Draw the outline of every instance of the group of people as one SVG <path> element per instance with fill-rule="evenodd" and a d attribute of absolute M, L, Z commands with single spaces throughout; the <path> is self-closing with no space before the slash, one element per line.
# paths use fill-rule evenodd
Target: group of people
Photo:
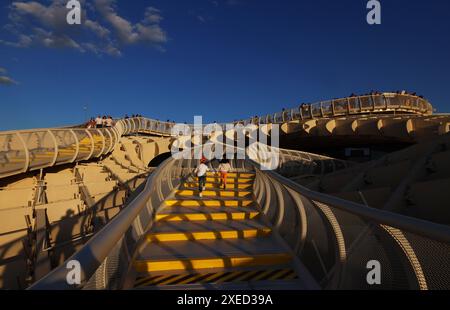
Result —
<path fill-rule="evenodd" d="M 194 169 L 194 173 L 198 179 L 199 188 L 199 197 L 203 197 L 203 192 L 206 187 L 206 180 L 207 172 L 211 170 L 207 165 L 207 159 L 203 157 L 200 161 L 200 164 Z M 226 190 L 227 178 L 228 174 L 232 169 L 231 165 L 227 159 L 222 159 L 219 165 L 217 170 L 220 175 L 220 187 Z"/>
<path fill-rule="evenodd" d="M 382 93 L 378 91 L 373 91 L 372 89 L 372 91 L 368 93 L 362 94 L 359 95 L 354 93 L 350 94 L 349 98 L 357 97 L 362 96 L 377 95 L 381 95 Z"/>
<path fill-rule="evenodd" d="M 421 95 L 417 95 L 416 91 L 411 93 L 406 90 L 401 90 L 403 91 L 398 90 L 396 91 L 392 91 L 389 93 L 394 93 L 400 95 L 407 95 L 416 96 L 420 98 L 425 98 Z M 377 91 L 373 91 L 373 90 L 370 92 L 365 94 L 359 95 L 352 93 L 349 97 L 367 96 L 372 95 L 381 95 L 384 93 Z"/>
<path fill-rule="evenodd" d="M 398 91 L 394 92 L 397 94 L 406 95 L 416 96 L 420 98 L 424 99 L 424 96 L 420 95 L 416 95 L 418 94 L 415 92 L 413 92 L 411 93 L 405 90 L 401 90 L 403 91 Z"/>
<path fill-rule="evenodd" d="M 86 128 L 109 128 L 114 126 L 114 121 L 112 117 L 110 116 L 103 116 L 103 117 L 99 115 L 95 118 L 92 117 L 87 123 L 86 126 Z"/>
<path fill-rule="evenodd" d="M 131 118 L 140 117 L 144 117 L 142 115 L 138 114 L 132 114 Z M 124 118 L 125 119 L 129 119 L 130 118 L 127 113 Z"/>
<path fill-rule="evenodd" d="M 86 128 L 107 128 L 112 127 L 116 124 L 111 116 L 100 116 L 100 115 L 95 118 L 93 116 L 85 125 Z M 135 114 L 131 115 L 131 117 L 126 114 L 123 119 L 127 119 L 139 117 L 143 117 L 143 116 L 139 114 Z M 167 123 L 174 124 L 175 124 L 175 121 L 167 120 Z"/>

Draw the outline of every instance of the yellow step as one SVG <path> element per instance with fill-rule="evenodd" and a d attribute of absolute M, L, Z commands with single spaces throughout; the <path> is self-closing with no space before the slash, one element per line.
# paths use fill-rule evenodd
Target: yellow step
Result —
<path fill-rule="evenodd" d="M 147 237 L 147 241 L 158 242 L 176 241 L 199 240 L 205 240 L 228 239 L 251 238 L 259 237 L 263 237 L 267 236 L 271 234 L 271 228 L 265 228 L 263 229 L 254 229 L 234 230 L 212 231 L 183 232 L 159 233 L 150 233 Z"/>
<path fill-rule="evenodd" d="M 168 221 L 172 222 L 181 221 L 191 221 L 224 220 L 238 220 L 253 219 L 260 215 L 258 211 L 252 211 L 250 212 L 233 212 L 229 213 L 225 212 L 200 213 L 196 213 L 166 214 L 156 214 L 156 221 Z"/>
<path fill-rule="evenodd" d="M 255 202 L 252 200 L 217 200 L 211 199 L 205 200 L 185 199 L 170 199 L 165 201 L 165 206 L 172 206 L 195 207 L 199 206 L 214 207 L 219 207 L 223 206 L 228 207 L 246 207 L 251 206 Z"/>
<path fill-rule="evenodd" d="M 245 183 L 243 184 L 253 183 L 254 180 L 249 178 L 227 178 L 227 184 L 230 183 Z M 206 182 L 220 183 L 220 177 L 216 176 L 218 177 L 208 177 L 206 178 Z M 198 177 L 195 177 L 192 179 L 196 182 L 198 182 Z"/>
<path fill-rule="evenodd" d="M 251 173 L 239 173 L 231 172 L 226 175 L 230 178 L 235 178 L 239 177 L 240 178 L 253 179 L 255 176 L 255 174 Z M 207 177 L 213 177 L 220 176 L 220 173 L 218 172 L 207 172 Z"/>
<path fill-rule="evenodd" d="M 215 191 L 211 190 L 207 190 L 203 191 L 203 197 L 234 197 L 238 198 L 249 197 L 252 195 L 252 191 L 233 191 L 219 190 Z M 199 195 L 199 191 L 197 190 L 177 190 L 175 193 L 180 196 L 197 196 Z"/>
<path fill-rule="evenodd" d="M 246 184 L 232 183 L 231 184 L 227 182 L 226 190 L 227 189 L 252 189 L 253 185 L 250 183 Z M 205 185 L 207 189 L 220 189 L 221 187 L 221 183 L 217 182 L 218 183 L 208 182 Z M 199 185 L 198 182 L 186 182 L 188 183 L 184 183 L 184 187 L 187 187 L 198 188 Z"/>
<path fill-rule="evenodd" d="M 279 265 L 288 263 L 292 259 L 289 254 L 282 253 L 278 254 L 263 254 L 251 256 L 234 256 L 207 258 L 193 258 L 195 259 L 184 258 L 161 260 L 151 260 L 135 261 L 134 266 L 137 272 L 154 272 L 163 271 L 184 270 L 188 270 L 192 271 L 204 269 L 215 268 L 246 267 L 259 266 Z"/>

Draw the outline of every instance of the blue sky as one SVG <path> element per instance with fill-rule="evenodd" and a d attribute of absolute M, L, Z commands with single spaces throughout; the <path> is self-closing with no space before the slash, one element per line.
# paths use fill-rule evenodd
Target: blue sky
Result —
<path fill-rule="evenodd" d="M 447 89 L 450 83 L 450 0 L 417 1 L 413 0 L 382 1 L 382 25 L 370 26 L 366 23 L 366 0 L 215 0 L 160 0 L 140 1 L 82 0 L 83 22 L 80 26 L 65 26 L 64 0 L 2 1 L 0 5 L 0 75 L 10 79 L 0 85 L 0 130 L 77 124 L 84 120 L 83 106 L 88 106 L 88 115 L 109 114 L 116 116 L 138 113 L 154 118 L 193 122 L 193 115 L 203 115 L 206 121 L 226 121 L 274 112 L 304 102 L 311 102 L 375 90 L 390 90 L 405 89 L 418 92 L 428 98 L 440 112 L 450 112 L 450 94 Z"/>

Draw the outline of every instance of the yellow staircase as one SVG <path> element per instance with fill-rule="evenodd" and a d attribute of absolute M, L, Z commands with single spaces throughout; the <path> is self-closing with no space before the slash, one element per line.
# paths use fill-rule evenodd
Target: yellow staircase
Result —
<path fill-rule="evenodd" d="M 141 289 L 186 289 L 193 288 L 216 289 L 273 289 L 280 288 L 297 289 L 301 288 L 295 261 L 282 240 L 273 230 L 262 214 L 253 194 L 253 183 L 255 175 L 251 173 L 233 173 L 229 175 L 227 189 L 220 189 L 220 178 L 213 173 L 208 173 L 206 188 L 201 199 L 198 195 L 198 184 L 196 178 L 191 178 L 175 191 L 173 197 L 166 200 L 155 218 L 155 223 L 146 235 L 146 239 L 140 247 L 133 261 L 134 287 Z"/>

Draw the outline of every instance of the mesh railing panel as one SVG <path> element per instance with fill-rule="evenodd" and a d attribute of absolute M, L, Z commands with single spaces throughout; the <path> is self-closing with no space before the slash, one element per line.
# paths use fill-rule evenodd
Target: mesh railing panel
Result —
<path fill-rule="evenodd" d="M 428 289 L 437 290 L 446 290 L 450 289 L 450 245 L 427 238 L 408 232 L 403 232 L 410 243 L 420 263 L 426 279 Z"/>
<path fill-rule="evenodd" d="M 350 213 L 334 208 L 330 208 L 342 233 L 344 242 L 346 256 L 344 261 L 335 265 L 332 271 L 335 281 L 333 285 L 340 289 L 399 289 L 418 288 L 415 278 L 409 278 L 408 275 L 414 274 L 410 264 L 401 247 L 392 237 L 388 232 L 379 225 L 363 219 Z M 369 271 L 367 264 L 372 260 L 379 261 L 381 268 L 381 284 L 377 285 L 370 285 L 366 278 Z"/>
<path fill-rule="evenodd" d="M 363 206 L 359 207 L 367 209 L 363 212 L 356 212 L 356 204 L 349 202 L 347 208 L 344 201 L 327 195 L 314 193 L 274 173 L 261 172 L 273 185 L 269 187 L 257 186 L 255 195 L 261 198 L 260 205 L 271 205 L 263 211 L 272 223 L 281 222 L 281 235 L 292 249 L 299 249 L 297 253 L 300 260 L 324 289 L 388 289 L 392 290 L 407 289 L 423 290 L 428 289 L 450 289 L 450 244 L 426 236 L 433 235 L 443 240 L 448 240 L 445 234 L 447 230 L 439 225 L 393 214 L 395 221 L 385 212 Z M 380 266 L 380 283 L 371 283 L 369 278 L 373 261 Z M 304 232 L 306 222 L 306 236 L 300 237 Z M 277 205 L 276 201 L 283 201 L 283 205 Z M 422 231 L 420 235 L 411 231 Z M 302 199 L 294 199 L 296 194 Z M 280 216 L 286 217 L 280 220 Z M 264 195 L 259 194 L 264 191 Z"/>

